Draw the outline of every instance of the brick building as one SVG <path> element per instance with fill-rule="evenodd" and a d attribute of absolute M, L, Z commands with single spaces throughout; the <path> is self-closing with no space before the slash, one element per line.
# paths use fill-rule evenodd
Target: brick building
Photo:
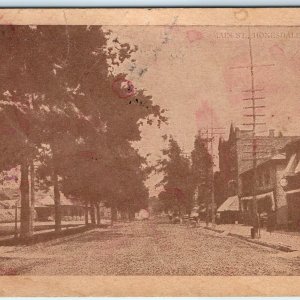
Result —
<path fill-rule="evenodd" d="M 286 167 L 283 173 L 280 183 L 282 187 L 286 193 L 286 203 L 285 207 L 286 217 L 289 229 L 293 229 L 300 230 L 300 140 L 296 140 L 287 144 L 284 149 L 286 156 L 287 160 Z"/>
<path fill-rule="evenodd" d="M 249 131 L 241 130 L 237 127 L 234 127 L 231 123 L 229 137 L 227 141 L 220 137 L 219 144 L 219 160 L 220 176 L 224 192 L 223 200 L 218 202 L 224 202 L 228 197 L 237 196 L 239 203 L 239 209 L 241 212 L 241 204 L 242 188 L 240 175 L 246 171 L 251 169 L 253 165 L 252 158 L 252 141 L 251 137 L 252 133 Z M 281 134 L 275 135 L 275 130 L 269 130 L 269 135 L 256 137 L 257 141 L 257 152 L 265 152 L 257 155 L 257 164 L 260 164 L 268 160 L 277 153 L 289 143 L 300 138 L 299 136 L 284 136 Z"/>
<path fill-rule="evenodd" d="M 285 153 L 279 153 L 281 154 L 276 154 L 270 158 L 258 164 L 256 170 L 256 191 L 257 211 L 262 221 L 267 219 L 267 218 L 271 213 L 275 212 L 275 223 L 280 227 L 286 227 L 287 223 L 286 194 L 280 183 L 285 171 L 287 161 Z M 244 222 L 251 225 L 252 212 L 253 210 L 253 193 L 252 189 L 253 185 L 253 170 L 252 168 L 240 174 L 241 198 L 240 196 L 241 212 Z"/>

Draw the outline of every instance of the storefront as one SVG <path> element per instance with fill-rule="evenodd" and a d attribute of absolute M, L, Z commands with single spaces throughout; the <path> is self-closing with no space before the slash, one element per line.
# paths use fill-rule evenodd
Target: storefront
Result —
<path fill-rule="evenodd" d="M 257 195 L 256 196 L 257 210 L 260 220 L 261 226 L 264 227 L 266 226 L 266 222 L 268 217 L 275 209 L 275 204 L 274 195 L 272 191 L 270 192 Z M 242 197 L 241 200 L 241 205 L 244 223 L 250 225 L 252 224 L 253 203 L 253 196 L 249 196 L 247 197 Z"/>
<path fill-rule="evenodd" d="M 237 195 L 229 197 L 228 197 L 224 203 L 217 209 L 217 217 L 218 223 L 225 224 L 233 224 L 239 221 L 239 200 Z"/>
<path fill-rule="evenodd" d="M 288 161 L 287 165 L 280 183 L 284 190 L 286 194 L 287 204 L 287 217 L 288 229 L 300 231 L 300 140 L 298 140 L 293 142 L 286 145 L 285 150 L 287 155 Z"/>
<path fill-rule="evenodd" d="M 288 225 L 289 229 L 294 230 L 300 231 L 300 189 L 295 189 L 297 190 L 293 190 L 287 191 L 287 202 L 288 220 Z"/>

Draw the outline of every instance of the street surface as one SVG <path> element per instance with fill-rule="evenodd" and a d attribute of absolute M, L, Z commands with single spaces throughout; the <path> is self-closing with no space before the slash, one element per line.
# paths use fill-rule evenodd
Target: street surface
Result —
<path fill-rule="evenodd" d="M 300 275 L 300 253 L 286 253 L 246 242 L 235 237 L 231 237 L 198 227 L 194 228 L 183 225 L 171 225 L 164 219 L 137 221 L 130 223 L 118 223 L 111 229 L 95 229 L 82 233 L 46 242 L 28 246 L 0 247 L 0 275 L 6 275 Z"/>

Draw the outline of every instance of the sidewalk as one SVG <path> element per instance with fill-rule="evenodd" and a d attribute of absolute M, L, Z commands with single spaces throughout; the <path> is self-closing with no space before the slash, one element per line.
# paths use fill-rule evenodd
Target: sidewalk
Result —
<path fill-rule="evenodd" d="M 251 226 L 248 226 L 240 224 L 222 224 L 216 225 L 213 229 L 211 222 L 207 228 L 205 222 L 201 222 L 200 226 L 208 229 L 216 231 L 225 235 L 234 236 L 244 239 L 250 242 L 262 245 L 287 252 L 292 251 L 300 251 L 300 232 L 287 232 L 277 231 L 270 233 L 265 230 L 267 229 L 261 229 L 261 237 L 256 239 L 252 239 L 250 234 Z"/>
<path fill-rule="evenodd" d="M 34 224 L 34 235 L 33 239 L 39 240 L 38 236 L 49 236 L 58 234 L 54 230 L 55 228 L 54 221 L 38 222 L 37 220 Z M 14 223 L 0 223 L 0 245 L 11 244 L 15 244 L 14 233 L 15 233 L 14 228 Z M 79 220 L 81 221 L 62 221 L 61 228 L 62 229 L 61 234 L 64 235 L 64 233 L 68 234 L 68 232 L 73 233 L 71 232 L 81 231 L 85 228 L 89 228 L 85 225 L 85 221 Z M 110 224 L 110 220 L 101 220 L 101 226 L 107 226 Z M 18 232 L 20 229 L 20 224 L 18 224 Z"/>
<path fill-rule="evenodd" d="M 13 236 L 15 232 L 15 224 L 13 223 L 0 223 L 0 239 L 6 238 L 8 236 Z M 35 232 L 48 231 L 54 230 L 55 224 L 54 226 L 54 221 L 40 222 L 36 221 L 35 223 L 34 221 L 34 230 Z M 62 228 L 65 229 L 81 226 L 85 224 L 85 222 L 83 221 L 62 221 Z M 18 231 L 20 228 L 20 224 L 18 221 Z"/>

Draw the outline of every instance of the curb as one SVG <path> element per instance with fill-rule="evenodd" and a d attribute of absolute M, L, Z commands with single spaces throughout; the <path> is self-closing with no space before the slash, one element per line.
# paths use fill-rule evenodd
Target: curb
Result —
<path fill-rule="evenodd" d="M 272 244 L 258 240 L 253 239 L 246 237 L 242 235 L 232 233 L 228 233 L 227 236 L 230 236 L 238 238 L 251 243 L 256 244 L 270 248 L 281 251 L 286 252 L 292 252 L 296 251 L 287 246 Z M 204 226 L 206 227 L 202 227 L 202 228 L 213 231 L 219 233 L 223 233 L 226 231 L 224 230 L 216 229 L 208 227 Z"/>
<path fill-rule="evenodd" d="M 254 244 L 256 244 L 270 248 L 281 251 L 286 252 L 292 252 L 296 251 L 287 246 L 278 245 L 274 244 L 272 244 L 258 240 L 252 239 L 249 238 L 238 234 L 228 233 L 228 236 L 236 237 L 238 238 Z"/>

